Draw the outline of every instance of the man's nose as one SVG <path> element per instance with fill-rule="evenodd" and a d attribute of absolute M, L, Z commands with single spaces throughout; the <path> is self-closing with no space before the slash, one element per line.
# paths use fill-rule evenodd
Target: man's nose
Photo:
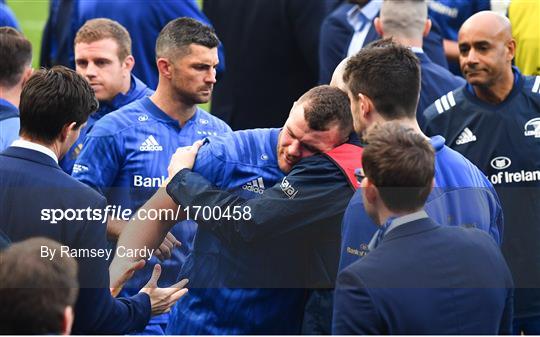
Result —
<path fill-rule="evenodd" d="M 300 143 L 298 140 L 294 140 L 288 147 L 288 149 L 287 154 L 291 156 L 298 157 L 300 157 L 302 153 Z"/>

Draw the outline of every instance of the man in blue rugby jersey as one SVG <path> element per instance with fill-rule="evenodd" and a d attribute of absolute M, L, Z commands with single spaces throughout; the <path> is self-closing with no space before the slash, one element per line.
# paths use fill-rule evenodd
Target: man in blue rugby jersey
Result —
<path fill-rule="evenodd" d="M 514 306 L 514 334 L 540 334 L 540 153 L 540 76 L 523 76 L 517 68 L 511 65 L 515 55 L 516 43 L 512 36 L 512 28 L 509 19 L 492 11 L 484 11 L 471 16 L 461 27 L 458 37 L 460 67 L 468 83 L 441 97 L 425 111 L 427 134 L 440 134 L 445 137 L 447 145 L 465 156 L 481 169 L 495 186 L 503 206 L 505 217 L 505 230 L 502 250 L 512 272 L 516 286 Z"/>
<path fill-rule="evenodd" d="M 198 153 L 193 170 L 183 170 L 174 175 L 182 166 L 177 164 L 177 157 L 187 153 L 194 160 L 194 151 L 178 152 L 170 167 L 170 176 L 174 176 L 166 188 L 175 202 L 161 189 L 143 208 L 177 209 L 177 204 L 190 206 L 183 215 L 193 218 L 198 205 L 224 211 L 223 216 L 197 218 L 199 225 L 192 253 L 184 265 L 181 275 L 191 275 L 190 298 L 175 308 L 168 329 L 170 333 L 193 334 L 300 333 L 307 292 L 302 287 L 332 287 L 337 268 L 340 237 L 339 223 L 348 200 L 353 194 L 355 185 L 349 178 L 360 164 L 361 148 L 352 144 L 352 139 L 344 145 L 352 130 L 352 118 L 346 94 L 337 88 L 322 86 L 310 90 L 296 102 L 283 129 L 262 129 L 239 131 L 225 137 L 211 137 Z M 162 221 L 149 222 L 141 219 L 132 221 L 120 238 L 119 244 L 132 247 L 151 246 L 157 243 L 170 225 Z M 111 268 L 113 274 L 122 270 L 125 260 L 116 258 Z M 212 184 L 229 191 L 218 191 Z"/>
<path fill-rule="evenodd" d="M 75 162 L 81 150 L 87 135 L 97 120 L 109 113 L 140 98 L 148 96 L 154 93 L 144 83 L 131 74 L 135 61 L 131 53 L 132 48 L 130 35 L 126 29 L 115 21 L 107 19 L 94 19 L 86 22 L 78 31 L 75 38 L 75 69 L 80 74 L 90 83 L 100 104 L 99 109 L 90 116 L 85 126 L 81 128 L 80 136 L 60 162 L 60 165 L 65 172 L 71 174 Z"/>
<path fill-rule="evenodd" d="M 181 18 L 171 21 L 161 32 L 156 43 L 157 66 L 159 70 L 159 84 L 154 94 L 129 104 L 99 120 L 88 135 L 73 172 L 74 177 L 96 189 L 106 196 L 109 204 L 131 210 L 131 215 L 161 186 L 166 177 L 169 159 L 177 148 L 188 145 L 209 135 L 221 135 L 229 132 L 230 128 L 222 121 L 196 106 L 200 103 L 206 103 L 210 99 L 214 84 L 218 59 L 217 48 L 219 41 L 212 28 L 190 18 Z M 171 233 L 184 243 L 181 250 L 175 250 L 172 258 L 163 264 L 162 284 L 172 284 L 176 279 L 179 269 L 187 254 L 197 225 L 191 221 L 175 227 Z M 141 288 L 156 262 L 154 258 L 126 284 L 126 291 L 130 293 Z M 169 317 L 166 313 L 153 319 L 145 332 L 153 334 L 162 334 Z M 118 222 L 109 220 L 108 235 L 116 239 L 122 230 L 126 217 L 121 217 Z"/>

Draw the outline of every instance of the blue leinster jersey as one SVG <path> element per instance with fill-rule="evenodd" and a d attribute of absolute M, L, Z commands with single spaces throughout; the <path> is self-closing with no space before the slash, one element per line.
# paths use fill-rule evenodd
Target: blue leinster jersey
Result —
<path fill-rule="evenodd" d="M 290 252 L 286 248 L 274 255 L 275 250 L 263 248 L 276 243 L 270 239 L 256 243 L 232 242 L 208 228 L 199 225 L 195 238 L 193 250 L 183 267 L 180 277 L 190 278 L 190 290 L 189 295 L 180 300 L 174 308 L 167 331 L 170 334 L 267 334 L 299 332 L 303 303 L 304 291 L 299 289 L 255 289 L 254 284 L 261 285 L 263 279 L 275 279 L 275 275 L 267 275 L 272 272 L 264 266 L 265 261 L 285 261 Z M 244 198 L 256 198 L 283 178 L 283 174 L 278 166 L 276 151 L 280 129 L 255 129 L 235 132 L 220 138 L 209 138 L 209 143 L 202 147 L 198 154 L 193 171 L 199 173 L 221 189 L 229 190 Z M 248 288 L 227 288 L 231 285 L 245 284 Z M 249 282 L 254 273 L 261 279 Z M 242 209 L 241 213 L 247 216 L 250 210 Z"/>
<path fill-rule="evenodd" d="M 428 214 L 437 222 L 444 225 L 476 227 L 489 233 L 499 245 L 502 241 L 503 219 L 501 205 L 493 187 L 480 170 L 464 157 L 455 151 L 444 145 L 445 139 L 439 136 L 431 138 L 431 143 L 435 150 L 435 187 L 429 197 L 425 208 Z M 341 270 L 368 253 L 368 244 L 378 228 L 369 217 L 364 209 L 360 190 L 358 190 L 351 200 L 344 216 L 342 227 L 342 244 L 340 266 Z"/>
<path fill-rule="evenodd" d="M 134 101 L 153 94 L 154 91 L 150 89 L 142 82 L 131 74 L 131 85 L 129 91 L 125 94 L 120 93 L 113 98 L 110 102 L 100 102 L 99 108 L 96 112 L 89 116 L 85 126 L 81 128 L 79 137 L 69 150 L 59 162 L 59 164 L 66 173 L 71 174 L 75 162 L 82 149 L 86 136 L 97 121 L 107 114 L 120 108 Z"/>
<path fill-rule="evenodd" d="M 219 119 L 200 109 L 181 128 L 178 122 L 170 117 L 157 107 L 147 96 L 105 116 L 98 121 L 87 136 L 82 151 L 77 160 L 73 170 L 74 177 L 99 191 L 106 196 L 109 205 L 113 205 L 134 211 L 147 201 L 161 185 L 167 176 L 167 168 L 171 157 L 178 147 L 191 145 L 194 141 L 231 132 L 229 126 Z M 192 239 L 197 226 L 192 220 L 177 224 L 171 232 L 184 244 L 179 249 L 175 249 L 172 258 L 161 264 L 163 268 L 159 286 L 174 284 L 181 266 L 191 247 Z M 146 265 L 142 272 L 138 272 L 125 286 L 129 293 L 137 291 L 146 284 L 151 275 L 151 271 L 158 260 L 154 257 Z M 166 317 L 159 316 L 152 321 L 165 321 Z"/>
<path fill-rule="evenodd" d="M 503 205 L 505 220 L 505 231 L 502 249 L 511 270 L 516 285 L 514 315 L 520 318 L 540 315 L 540 116 L 540 76 L 524 76 L 514 67 L 514 85 L 507 97 L 500 103 L 496 105 L 489 104 L 479 99 L 469 85 L 455 90 L 443 96 L 425 111 L 427 134 L 440 134 L 445 137 L 447 145 L 468 158 L 486 174 L 495 187 Z"/>

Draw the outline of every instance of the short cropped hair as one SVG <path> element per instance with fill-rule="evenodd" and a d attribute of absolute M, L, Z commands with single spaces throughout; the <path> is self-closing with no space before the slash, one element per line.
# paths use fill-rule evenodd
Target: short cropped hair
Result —
<path fill-rule="evenodd" d="M 310 129 L 317 131 L 327 131 L 336 124 L 339 128 L 341 136 L 345 138 L 349 136 L 353 129 L 353 124 L 349 98 L 346 93 L 338 88 L 327 85 L 323 85 L 312 88 L 300 97 L 297 103 L 303 104 L 304 112 L 304 117 Z"/>
<path fill-rule="evenodd" d="M 385 0 L 381 7 L 380 17 L 382 22 L 385 35 L 397 37 L 402 37 L 410 39 L 423 39 L 423 33 L 428 16 L 427 4 L 425 0 L 402 0 L 398 1 L 392 0 Z"/>
<path fill-rule="evenodd" d="M 366 138 L 367 143 L 362 156 L 362 164 L 365 176 L 377 187 L 382 200 L 389 210 L 396 212 L 403 211 L 414 211 L 423 207 L 431 191 L 434 174 L 434 150 L 428 141 L 421 135 L 399 124 L 399 122 L 394 121 L 380 124 L 369 129 Z"/>
<path fill-rule="evenodd" d="M 83 77 L 72 70 L 62 66 L 56 66 L 48 70 L 39 70 L 32 75 L 23 88 L 19 105 L 20 115 L 20 134 L 45 143 L 50 144 L 59 136 L 64 125 L 74 122 L 79 127 L 87 121 L 89 115 L 97 110 L 99 105 L 93 90 L 89 84 Z"/>
<path fill-rule="evenodd" d="M 15 29 L 11 27 L 0 27 L 0 87 L 10 88 L 14 87 L 20 81 L 25 69 L 31 66 L 32 58 L 32 47 L 30 41 Z"/>
<path fill-rule="evenodd" d="M 189 53 L 189 45 L 195 44 L 210 48 L 216 48 L 220 42 L 213 28 L 198 21 L 192 18 L 182 17 L 170 21 L 161 31 L 156 42 L 156 57 L 162 57 L 169 58 L 180 57 Z"/>
<path fill-rule="evenodd" d="M 105 18 L 90 19 L 79 29 L 75 37 L 74 44 L 83 43 L 87 43 L 87 44 L 109 38 L 115 41 L 118 46 L 118 56 L 121 61 L 125 60 L 126 57 L 132 54 L 132 41 L 129 33 L 126 28 L 116 21 Z"/>
<path fill-rule="evenodd" d="M 0 253 L 0 297 L 2 301 L 0 308 L 0 334 L 61 334 L 63 327 L 64 310 L 67 306 L 74 306 L 78 292 L 77 263 L 72 257 L 62 256 L 58 253 L 53 259 L 41 257 L 41 246 L 60 251 L 60 244 L 52 240 L 43 238 L 33 238 L 14 244 Z"/>
<path fill-rule="evenodd" d="M 409 48 L 394 42 L 390 39 L 382 39 L 374 42 L 363 48 L 355 55 L 351 57 L 347 63 L 343 77 L 345 83 L 353 96 L 357 97 L 360 92 L 372 100 L 377 112 L 387 120 L 391 120 L 405 117 L 410 118 L 416 118 L 416 112 L 420 90 L 420 71 L 419 60 Z"/>

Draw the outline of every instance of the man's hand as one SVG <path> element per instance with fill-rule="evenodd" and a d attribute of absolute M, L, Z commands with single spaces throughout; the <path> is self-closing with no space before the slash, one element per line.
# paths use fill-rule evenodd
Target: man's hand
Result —
<path fill-rule="evenodd" d="M 169 176 L 167 180 L 168 181 L 174 177 L 179 171 L 185 168 L 192 169 L 194 164 L 195 159 L 199 149 L 203 145 L 203 140 L 196 141 L 192 146 L 181 147 L 177 149 L 175 153 L 172 157 L 168 167 L 168 172 Z"/>
<path fill-rule="evenodd" d="M 157 282 L 161 273 L 161 267 L 158 263 L 154 268 L 152 276 L 149 281 L 141 291 L 148 294 L 150 298 L 152 311 L 153 316 L 168 312 L 169 312 L 172 306 L 184 295 L 189 291 L 183 287 L 189 282 L 186 278 L 168 288 L 157 288 Z"/>
<path fill-rule="evenodd" d="M 111 278 L 111 281 L 110 290 L 113 297 L 116 297 L 120 292 L 125 283 L 130 279 L 136 271 L 141 269 L 143 268 L 145 264 L 145 260 L 140 260 L 136 262 L 135 262 L 118 278 L 113 281 Z"/>
<path fill-rule="evenodd" d="M 164 240 L 161 244 L 159 248 L 155 251 L 154 256 L 155 256 L 162 261 L 171 258 L 174 248 L 177 247 L 181 246 L 181 242 L 177 240 L 171 232 L 168 232 L 167 235 Z"/>

